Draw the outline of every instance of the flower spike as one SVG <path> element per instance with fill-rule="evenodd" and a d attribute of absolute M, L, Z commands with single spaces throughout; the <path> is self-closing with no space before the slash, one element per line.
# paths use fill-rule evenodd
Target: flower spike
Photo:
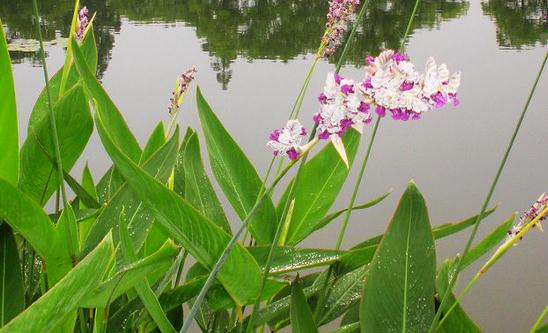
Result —
<path fill-rule="evenodd" d="M 266 144 L 274 150 L 274 156 L 286 156 L 291 160 L 297 160 L 300 156 L 302 151 L 301 142 L 306 137 L 307 133 L 305 129 L 298 120 L 289 120 L 284 128 L 273 130 L 269 137 L 270 141 Z"/>

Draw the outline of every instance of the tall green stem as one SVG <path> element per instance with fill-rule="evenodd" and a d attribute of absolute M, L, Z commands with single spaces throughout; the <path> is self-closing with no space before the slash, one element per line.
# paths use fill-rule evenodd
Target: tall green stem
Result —
<path fill-rule="evenodd" d="M 505 166 L 516 138 L 526 114 L 531 100 L 533 96 L 545 66 L 548 58 L 548 51 L 547 51 L 541 65 L 533 85 L 510 140 L 487 194 L 484 201 L 479 214 L 474 223 L 474 226 L 467 241 L 462 255 L 460 260 L 457 260 L 457 264 L 454 273 L 453 278 L 449 280 L 449 285 L 442 298 L 438 309 L 429 330 L 429 333 L 434 332 L 443 309 L 444 309 L 457 279 L 458 275 L 463 267 L 463 262 L 462 258 L 465 258 L 470 249 L 476 234 L 482 217 L 487 209 L 501 174 Z"/>
<path fill-rule="evenodd" d="M 505 241 L 497 250 L 492 256 L 482 267 L 476 274 L 468 284 L 459 294 L 455 301 L 449 309 L 445 314 L 444 319 L 443 317 L 438 326 L 441 326 L 444 321 L 452 311 L 458 304 L 483 273 L 484 273 L 495 263 L 510 249 L 520 240 L 524 237 L 524 236 L 533 226 L 537 225 L 542 218 L 548 214 L 548 207 L 546 207 L 532 220 L 528 223 L 515 235 L 511 238 Z"/>
<path fill-rule="evenodd" d="M 546 306 L 531 329 L 529 333 L 533 333 L 537 332 L 538 329 L 542 323 L 544 319 L 548 314 L 548 306 Z"/>
<path fill-rule="evenodd" d="M 340 250 L 346 230 L 358 192 L 361 185 L 363 176 L 365 172 L 376 136 L 380 124 L 381 118 L 377 117 L 370 140 L 368 145 L 367 150 L 361 165 L 357 180 L 347 207 L 339 233 L 336 244 L 336 250 Z M 329 294 L 330 289 L 328 289 L 330 278 L 333 272 L 333 266 L 331 265 L 328 270 L 327 277 L 325 280 L 322 290 L 320 292 L 318 301 L 315 309 L 314 316 L 315 320 L 318 320 L 318 318 Z M 419 6 L 420 0 L 416 0 L 399 48 L 399 52 L 403 52 L 405 48 L 405 45 L 411 29 L 413 21 Z"/>
<path fill-rule="evenodd" d="M 45 59 L 45 54 L 41 29 L 39 12 L 37 2 L 37 0 L 33 0 L 34 13 L 36 18 L 37 31 L 40 45 L 40 55 L 45 83 L 48 107 L 50 115 L 51 134 L 55 153 L 60 189 L 64 207 L 68 206 L 68 201 L 64 182 L 63 171 L 60 149 L 58 134 L 55 118 L 49 83 L 49 78 L 47 66 Z M 72 238 L 68 230 L 67 234 L 69 249 L 73 249 Z"/>

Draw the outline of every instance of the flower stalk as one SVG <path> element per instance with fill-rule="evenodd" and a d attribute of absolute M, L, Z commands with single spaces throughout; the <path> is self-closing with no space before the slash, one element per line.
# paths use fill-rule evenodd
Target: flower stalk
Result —
<path fill-rule="evenodd" d="M 473 228 L 467 241 L 462 256 L 463 259 L 467 254 L 471 247 L 479 226 L 481 218 L 484 214 L 488 207 L 497 184 L 508 159 L 513 146 L 521 127 L 531 101 L 545 66 L 548 59 L 548 51 L 547 51 L 541 65 L 526 102 L 513 132 L 509 143 L 506 149 L 487 194 L 479 214 L 474 223 Z M 463 267 L 463 262 L 462 259 L 457 261 L 454 277 L 449 280 L 448 288 L 441 299 L 440 304 L 432 323 L 428 333 L 434 332 L 441 314 L 440 309 L 444 308 L 449 300 L 449 296 L 456 282 L 458 275 Z"/>
<path fill-rule="evenodd" d="M 540 225 L 539 222 L 545 219 L 548 212 L 548 205 L 540 212 L 534 218 L 524 225 L 518 224 L 520 230 L 515 233 L 510 234 L 506 241 L 502 244 L 485 264 L 481 268 L 475 275 L 464 289 L 460 293 L 452 305 L 444 315 L 444 317 L 439 321 L 438 328 L 439 328 L 448 316 L 459 303 L 479 278 L 481 276 L 488 271 L 488 269 L 496 263 L 503 255 L 520 241 L 531 228 Z"/>

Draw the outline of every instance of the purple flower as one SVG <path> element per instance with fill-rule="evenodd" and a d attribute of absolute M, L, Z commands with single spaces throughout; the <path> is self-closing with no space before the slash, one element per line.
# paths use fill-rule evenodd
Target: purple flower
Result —
<path fill-rule="evenodd" d="M 357 130 L 361 130 L 361 126 L 369 121 L 370 117 L 369 111 L 370 107 L 366 101 L 363 94 L 359 89 L 359 86 L 354 83 L 354 81 L 345 79 L 338 74 L 330 73 L 327 76 L 324 90 L 318 99 L 320 103 L 320 108 L 319 112 L 315 114 L 313 119 L 318 125 L 319 139 L 327 139 L 333 136 L 342 136 L 348 128 L 354 126 Z"/>
<path fill-rule="evenodd" d="M 78 12 L 77 17 L 76 28 L 75 37 L 76 41 L 80 42 L 84 39 L 84 34 L 89 24 L 89 12 L 86 6 L 83 6 Z"/>
<path fill-rule="evenodd" d="M 348 22 L 355 12 L 359 5 L 360 1 L 358 0 L 329 0 L 329 10 L 327 17 L 326 30 L 321 40 L 322 44 L 322 51 L 321 56 L 327 58 L 334 54 L 342 39 L 347 29 Z"/>
<path fill-rule="evenodd" d="M 193 66 L 181 74 L 177 79 L 176 83 L 176 87 L 172 93 L 168 107 L 168 112 L 171 114 L 178 112 L 184 98 L 186 92 L 190 84 L 194 80 L 194 76 L 197 71 L 196 67 Z"/>
<path fill-rule="evenodd" d="M 266 144 L 274 150 L 274 156 L 286 156 L 292 160 L 297 160 L 300 156 L 300 145 L 302 140 L 306 137 L 307 133 L 303 126 L 302 126 L 298 120 L 289 120 L 284 128 L 274 130 L 269 137 L 270 141 Z"/>
<path fill-rule="evenodd" d="M 548 207 L 548 197 L 544 192 L 531 206 L 528 210 L 523 213 L 519 220 L 517 224 L 512 227 L 507 233 L 509 238 L 515 237 L 520 233 L 522 229 L 536 218 L 542 211 Z M 544 215 L 538 219 L 538 221 L 531 227 L 537 227 L 542 230 L 541 222 L 547 219 L 547 215 Z"/>

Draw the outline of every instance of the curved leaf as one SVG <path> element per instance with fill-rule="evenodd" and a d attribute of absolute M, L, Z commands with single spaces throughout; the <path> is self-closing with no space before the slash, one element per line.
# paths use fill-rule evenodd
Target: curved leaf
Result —
<path fill-rule="evenodd" d="M 195 133 L 189 137 L 185 146 L 183 162 L 185 185 L 185 198 L 204 215 L 228 233 L 231 233 L 230 226 L 222 207 L 207 175 L 202 162 L 199 143 L 197 134 Z"/>
<path fill-rule="evenodd" d="M 427 208 L 423 198 L 415 184 L 411 183 L 407 188 L 400 201 L 393 218 L 380 244 L 370 265 L 363 291 L 360 312 L 361 332 L 427 332 L 434 315 L 434 302 L 436 263 L 434 241 L 431 231 Z"/>
<path fill-rule="evenodd" d="M 189 251 L 192 256 L 201 264 L 209 269 L 214 266 L 230 239 L 228 234 L 196 210 L 186 201 L 174 192 L 155 180 L 124 155 L 114 143 L 104 125 L 104 121 L 99 113 L 95 115 L 97 126 L 102 142 L 116 167 L 123 175 L 134 192 L 154 215 L 158 224 L 173 238 Z M 229 294 L 240 304 L 246 304 L 254 300 L 257 296 L 260 283 L 260 269 L 252 256 L 240 245 L 236 245 L 228 256 L 225 263 L 217 277 Z M 247 281 L 243 285 L 242 281 Z"/>
<path fill-rule="evenodd" d="M 148 234 L 153 222 L 153 218 L 151 212 L 144 206 L 139 198 L 127 184 L 123 184 L 118 190 L 110 199 L 107 203 L 103 211 L 91 228 L 85 241 L 84 252 L 87 252 L 94 248 L 101 238 L 108 233 L 110 229 L 116 228 L 120 212 L 123 208 L 128 220 L 128 227 L 130 231 L 132 241 L 136 248 L 140 249 Z M 143 170 L 161 182 L 165 182 L 169 176 L 176 160 L 176 155 L 178 147 L 177 136 L 173 136 L 167 143 L 153 154 L 148 160 L 143 163 Z M 114 237 L 115 244 L 118 244 L 118 238 Z M 159 245 L 165 243 L 164 239 Z"/>
<path fill-rule="evenodd" d="M 5 35 L 3 29 L 0 36 L 0 130 L 0 150 L 2 153 L 0 160 L 0 176 L 13 184 L 17 184 L 19 169 L 19 157 L 18 132 L 17 113 L 14 84 L 9 53 L 7 47 Z M 0 20 L 0 27 L 2 23 Z"/>
<path fill-rule="evenodd" d="M 0 177 L 0 217 L 4 220 L 16 231 L 32 245 L 38 255 L 47 258 L 52 254 L 52 246 L 57 243 L 57 234 L 54 226 L 48 216 L 37 203 L 24 193 L 5 180 Z"/>
<path fill-rule="evenodd" d="M 113 257 L 114 248 L 110 236 L 107 236 L 94 251 L 85 258 L 58 283 L 22 313 L 0 330 L 1 333 L 40 332 L 50 332 L 58 327 L 73 311 L 77 309 L 81 301 L 87 294 L 92 289 L 99 284 L 104 273 L 109 263 Z"/>
<path fill-rule="evenodd" d="M 349 172 L 349 170 L 331 143 L 330 143 L 305 164 L 301 172 L 297 183 L 294 188 L 294 193 L 295 205 L 287 236 L 286 244 L 289 245 L 297 244 L 318 228 L 319 223 L 320 224 L 337 197 L 345 182 Z M 349 129 L 342 139 L 345 145 L 349 163 L 351 166 L 356 154 L 360 139 L 360 135 L 355 129 Z M 285 204 L 290 185 L 282 197 L 278 208 L 282 209 Z"/>
<path fill-rule="evenodd" d="M 509 218 L 496 228 L 487 236 L 472 248 L 469 251 L 466 256 L 463 260 L 462 269 L 464 269 L 474 262 L 506 238 L 508 230 L 510 230 L 516 218 L 516 214 L 514 212 Z"/>
<path fill-rule="evenodd" d="M 379 243 L 382 239 L 382 235 L 378 235 L 363 242 L 355 246 L 350 250 L 342 255 L 341 259 L 342 265 L 342 270 L 346 272 L 355 269 L 360 266 L 367 264 L 371 261 Z M 433 229 L 432 232 L 435 240 L 443 238 L 463 230 L 474 224 L 477 218 L 477 215 L 466 219 L 460 222 L 443 224 Z M 485 213 L 482 219 L 486 218 L 489 215 L 497 208 L 495 207 Z"/>
<path fill-rule="evenodd" d="M 28 124 L 28 134 L 34 131 L 37 124 L 38 124 L 49 115 L 49 109 L 47 103 L 47 93 L 46 88 L 44 88 L 36 101 L 30 116 Z M 84 57 L 85 61 L 95 74 L 97 67 L 97 60 L 98 56 L 93 29 L 90 29 L 89 33 L 86 36 L 79 47 Z M 53 76 L 48 83 L 50 94 L 54 104 L 60 99 L 59 92 L 64 68 L 60 68 Z M 77 83 L 79 79 L 78 73 L 74 65 L 71 65 L 65 86 L 65 93 Z"/>
<path fill-rule="evenodd" d="M 171 241 L 167 241 L 158 251 L 146 257 L 131 264 L 125 266 L 119 271 L 88 292 L 85 297 L 81 302 L 81 307 L 100 308 L 107 306 L 109 302 L 114 300 L 132 288 L 141 281 L 146 278 L 153 283 L 163 276 L 170 266 L 172 258 L 177 254 L 177 246 Z"/>
<path fill-rule="evenodd" d="M 44 117 L 38 123 L 34 124 L 33 130 L 29 134 L 21 149 L 21 160 L 19 185 L 20 189 L 29 195 L 37 202 L 43 205 L 55 191 L 59 184 L 58 172 L 54 172 L 55 165 L 50 158 L 56 155 L 51 137 L 50 121 L 48 117 Z M 78 85 L 67 92 L 54 107 L 54 115 L 57 126 L 60 152 L 64 170 L 70 171 L 85 148 L 93 130 L 93 123 L 87 102 L 82 87 Z"/>
<path fill-rule="evenodd" d="M 94 102 L 94 106 L 97 113 L 99 113 L 104 120 L 106 128 L 114 141 L 119 147 L 123 147 L 126 155 L 133 161 L 138 162 L 141 156 L 141 149 L 134 136 L 128 127 L 124 119 L 110 97 L 99 83 L 92 73 L 89 66 L 86 62 L 85 57 L 75 41 L 71 39 L 71 44 L 73 52 L 74 60 L 77 69 L 84 83 L 86 90 L 90 97 Z"/>
<path fill-rule="evenodd" d="M 315 227 L 314 231 L 319 230 L 344 213 L 349 209 L 345 208 L 330 214 L 329 214 L 322 219 L 320 221 Z M 381 202 L 390 195 L 391 191 L 389 191 L 374 199 L 370 201 L 363 204 L 352 207 L 352 211 L 366 209 L 374 206 Z"/>
<path fill-rule="evenodd" d="M 244 153 L 213 112 L 198 87 L 197 92 L 197 102 L 200 119 L 205 137 L 210 162 L 213 173 L 219 185 L 241 220 L 246 217 L 255 204 L 263 186 L 262 182 L 253 166 Z M 249 229 L 258 244 L 269 244 L 273 241 L 277 219 L 275 209 L 270 198 L 266 198 L 250 221 Z"/>

